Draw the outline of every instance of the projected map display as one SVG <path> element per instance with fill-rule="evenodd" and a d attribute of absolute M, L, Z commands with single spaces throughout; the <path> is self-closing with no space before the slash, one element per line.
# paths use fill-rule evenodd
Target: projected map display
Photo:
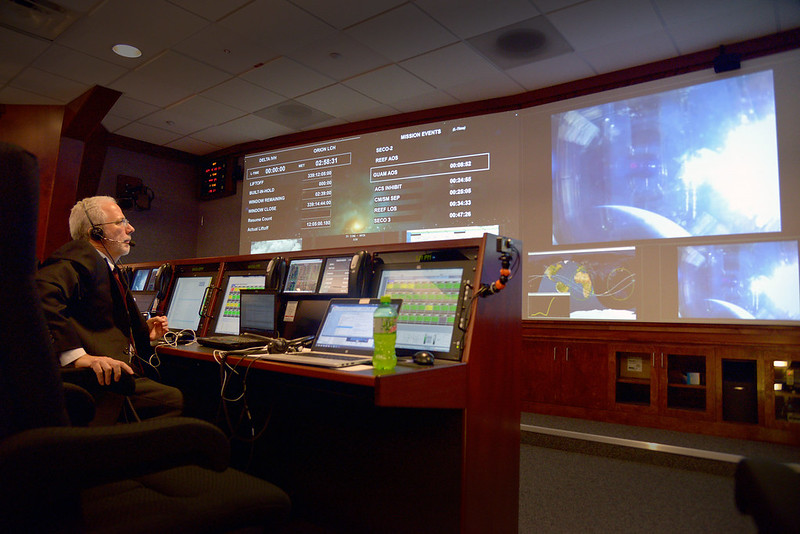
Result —
<path fill-rule="evenodd" d="M 526 317 L 530 319 L 563 318 L 606 319 L 629 320 L 635 319 L 638 300 L 636 278 L 640 271 L 633 246 L 623 248 L 574 251 L 562 251 L 554 253 L 528 253 L 528 278 L 526 286 Z"/>

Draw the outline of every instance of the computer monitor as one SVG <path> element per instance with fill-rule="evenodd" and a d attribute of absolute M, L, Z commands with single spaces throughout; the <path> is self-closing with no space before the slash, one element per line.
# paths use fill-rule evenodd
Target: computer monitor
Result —
<path fill-rule="evenodd" d="M 345 295 L 349 293 L 350 268 L 353 258 L 352 254 L 351 256 L 335 257 L 326 257 L 318 293 L 322 294 Z"/>
<path fill-rule="evenodd" d="M 278 336 L 277 317 L 278 304 L 276 290 L 263 288 L 259 289 L 250 288 L 240 290 L 240 321 L 241 327 L 238 333 L 245 334 L 256 334 L 269 337 Z"/>
<path fill-rule="evenodd" d="M 461 319 L 464 282 L 473 269 L 465 261 L 404 264 L 383 264 L 376 273 L 377 286 L 376 297 L 388 295 L 393 299 L 402 299 L 403 303 L 398 320 L 396 348 L 399 356 L 408 355 L 420 350 L 430 351 L 438 358 L 459 360 L 461 356 L 461 340 L 464 334 L 458 327 Z"/>
<path fill-rule="evenodd" d="M 317 292 L 320 276 L 322 270 L 323 262 L 323 258 L 311 258 L 299 259 L 297 258 L 290 260 L 283 292 L 291 294 L 313 294 Z"/>
<path fill-rule="evenodd" d="M 239 274 L 231 273 L 225 276 L 224 285 L 224 292 L 218 298 L 218 303 L 215 315 L 215 323 L 212 329 L 213 334 L 239 334 L 241 308 L 241 291 L 247 289 L 263 289 L 265 285 L 265 274 Z"/>
<path fill-rule="evenodd" d="M 135 292 L 138 291 L 145 291 L 147 282 L 150 275 L 150 269 L 136 269 L 134 272 L 132 281 L 130 289 Z"/>
<path fill-rule="evenodd" d="M 174 287 L 171 292 L 166 313 L 169 329 L 174 330 L 197 330 L 201 319 L 200 315 L 207 289 L 212 283 L 213 275 L 205 273 L 197 276 L 179 276 L 174 283 Z"/>
<path fill-rule="evenodd" d="M 158 272 L 158 268 L 151 268 L 148 282 L 147 280 L 146 291 L 155 291 L 158 289 L 155 287 L 156 281 L 156 273 Z"/>

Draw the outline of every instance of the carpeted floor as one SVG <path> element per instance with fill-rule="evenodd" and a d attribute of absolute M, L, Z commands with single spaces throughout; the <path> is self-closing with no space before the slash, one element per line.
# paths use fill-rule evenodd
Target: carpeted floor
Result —
<path fill-rule="evenodd" d="M 645 450 L 596 442 L 590 436 L 611 436 L 743 456 L 763 456 L 786 462 L 800 462 L 800 448 L 754 442 L 717 438 L 523 413 L 523 426 L 520 465 L 520 496 L 519 533 L 635 533 L 652 534 L 698 533 L 753 534 L 757 531 L 750 517 L 741 515 L 735 507 L 733 471 L 735 463 Z M 526 429 L 555 429 L 586 433 L 588 440 L 568 439 Z"/>

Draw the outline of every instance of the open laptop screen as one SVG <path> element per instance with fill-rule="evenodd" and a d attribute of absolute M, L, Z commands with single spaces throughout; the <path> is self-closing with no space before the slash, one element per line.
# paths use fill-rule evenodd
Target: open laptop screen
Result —
<path fill-rule="evenodd" d="M 327 351 L 333 350 L 353 354 L 371 354 L 374 346 L 373 337 L 373 314 L 380 303 L 379 299 L 332 299 L 321 323 L 312 350 Z M 400 309 L 401 300 L 393 300 L 391 304 L 396 310 Z"/>

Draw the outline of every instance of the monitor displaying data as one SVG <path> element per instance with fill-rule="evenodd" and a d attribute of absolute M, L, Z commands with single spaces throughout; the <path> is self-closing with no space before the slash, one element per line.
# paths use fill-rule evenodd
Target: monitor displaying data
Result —
<path fill-rule="evenodd" d="M 289 263 L 283 293 L 316 293 L 323 264 L 323 258 L 312 258 L 308 259 L 292 259 Z"/>
<path fill-rule="evenodd" d="M 440 357 L 455 356 L 459 354 L 458 345 L 461 335 L 456 335 L 461 303 L 463 266 L 440 267 L 431 264 L 429 268 L 418 268 L 411 266 L 385 265 L 381 271 L 377 288 L 377 296 L 389 295 L 393 299 L 403 299 L 398 321 L 396 347 L 403 350 L 399 353 L 408 353 L 420 350 L 428 350 Z"/>
<path fill-rule="evenodd" d="M 249 274 L 243 275 L 229 274 L 226 278 L 224 293 L 219 294 L 218 301 L 217 312 L 215 318 L 216 322 L 213 332 L 216 334 L 239 334 L 241 308 L 241 291 L 247 289 L 263 289 L 265 285 L 265 278 L 264 274 Z"/>
<path fill-rule="evenodd" d="M 294 250 L 305 250 L 361 244 L 416 242 L 481 236 L 485 232 L 517 234 L 518 201 L 514 192 L 518 185 L 518 144 L 512 141 L 519 135 L 514 112 L 466 118 L 333 140 L 315 144 L 246 155 L 239 253 L 271 253 Z M 501 181 L 509 188 L 497 189 Z"/>
<path fill-rule="evenodd" d="M 131 291 L 144 291 L 150 274 L 150 269 L 138 269 L 134 271 L 133 279 L 130 287 Z"/>
<path fill-rule="evenodd" d="M 166 312 L 170 330 L 181 330 L 186 329 L 196 331 L 200 321 L 200 313 L 206 293 L 206 289 L 212 284 L 212 275 L 204 276 L 187 276 L 179 277 L 175 280 Z"/>
<path fill-rule="evenodd" d="M 351 255 L 344 257 L 332 257 L 326 258 L 322 274 L 322 278 L 320 284 L 318 293 L 322 294 L 347 294 L 349 290 L 350 265 L 353 258 Z"/>

